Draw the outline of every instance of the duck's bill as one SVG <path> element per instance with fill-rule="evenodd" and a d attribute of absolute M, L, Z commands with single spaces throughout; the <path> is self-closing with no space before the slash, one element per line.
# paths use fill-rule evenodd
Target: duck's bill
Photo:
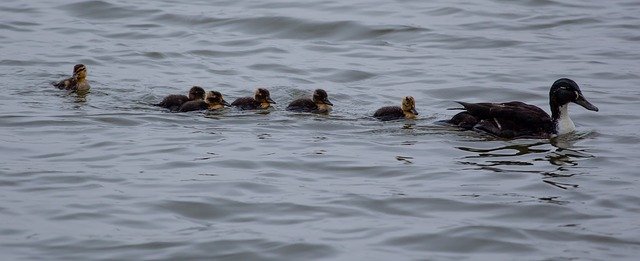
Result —
<path fill-rule="evenodd" d="M 267 99 L 268 102 L 272 104 L 276 104 L 275 100 L 274 102 L 269 96 Z"/>
<path fill-rule="evenodd" d="M 416 115 L 420 115 L 419 114 L 416 109 L 412 109 L 412 111 L 411 112 Z"/>
<path fill-rule="evenodd" d="M 599 109 L 595 106 L 589 102 L 583 97 L 585 96 L 579 95 L 578 99 L 574 102 L 579 105 L 580 105 L 585 108 L 592 111 L 598 111 Z"/>
<path fill-rule="evenodd" d="M 230 106 L 232 105 L 227 102 L 228 101 L 223 100 L 222 99 L 222 104 L 226 106 Z"/>
<path fill-rule="evenodd" d="M 327 99 L 323 100 L 323 101 L 325 104 L 333 106 L 333 104 Z"/>

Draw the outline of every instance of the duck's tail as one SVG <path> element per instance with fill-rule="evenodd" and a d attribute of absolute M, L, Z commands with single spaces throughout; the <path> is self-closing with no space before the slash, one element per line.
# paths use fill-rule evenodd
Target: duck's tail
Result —
<path fill-rule="evenodd" d="M 464 108 L 465 104 L 464 102 L 457 101 L 453 101 L 455 102 L 463 106 L 464 107 L 448 108 L 446 109 L 449 110 L 466 110 L 465 106 Z"/>

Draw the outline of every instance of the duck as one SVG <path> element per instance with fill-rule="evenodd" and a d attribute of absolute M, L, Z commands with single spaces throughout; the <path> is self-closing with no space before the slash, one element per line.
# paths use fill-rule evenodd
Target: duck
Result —
<path fill-rule="evenodd" d="M 58 82 L 54 82 L 51 84 L 59 89 L 64 90 L 68 90 L 72 92 L 86 93 L 90 90 L 90 86 L 86 78 L 87 76 L 87 67 L 83 64 L 75 64 L 72 77 L 62 80 Z"/>
<path fill-rule="evenodd" d="M 189 101 L 203 100 L 205 96 L 205 91 L 202 87 L 198 86 L 194 86 L 188 91 L 188 96 L 186 95 L 175 94 L 166 96 L 161 102 L 154 105 L 159 107 L 167 108 L 171 111 L 177 111 L 185 103 Z"/>
<path fill-rule="evenodd" d="M 453 116 L 448 122 L 465 130 L 474 130 L 490 134 L 497 137 L 510 139 L 515 138 L 540 138 L 544 139 L 567 134 L 575 131 L 575 123 L 569 118 L 568 109 L 569 103 L 575 103 L 591 111 L 599 111 L 597 107 L 587 101 L 576 82 L 567 78 L 562 78 L 555 81 L 550 88 L 549 101 L 551 116 L 539 107 L 518 101 L 502 103 L 473 103 L 457 102 L 463 106 L 463 111 Z"/>
<path fill-rule="evenodd" d="M 383 107 L 375 111 L 373 116 L 378 119 L 384 121 L 394 120 L 401 119 L 415 119 L 417 115 L 419 115 L 415 107 L 415 99 L 411 96 L 405 96 L 402 100 L 401 107 L 397 106 L 389 106 Z"/>
<path fill-rule="evenodd" d="M 185 112 L 203 110 L 218 110 L 224 108 L 224 106 L 230 106 L 230 104 L 224 100 L 223 96 L 220 92 L 216 91 L 208 91 L 204 100 L 196 100 L 188 101 L 181 105 L 178 111 L 181 112 Z"/>
<path fill-rule="evenodd" d="M 276 102 L 271 99 L 269 91 L 263 88 L 257 88 L 254 93 L 254 97 L 242 97 L 237 99 L 230 104 L 233 106 L 243 110 L 268 109 L 272 104 L 276 104 Z"/>
<path fill-rule="evenodd" d="M 303 98 L 297 99 L 293 101 L 287 106 L 286 110 L 290 111 L 301 112 L 323 113 L 327 113 L 331 111 L 333 104 L 329 101 L 327 92 L 322 89 L 317 89 L 313 92 L 312 99 L 307 98 Z"/>

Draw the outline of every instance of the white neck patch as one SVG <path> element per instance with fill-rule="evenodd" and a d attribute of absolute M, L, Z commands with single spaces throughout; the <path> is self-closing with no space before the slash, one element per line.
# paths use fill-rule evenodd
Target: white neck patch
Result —
<path fill-rule="evenodd" d="M 556 121 L 556 126 L 557 134 L 560 135 L 566 134 L 575 131 L 575 125 L 568 115 L 568 104 L 559 107 L 559 118 L 557 122 Z"/>

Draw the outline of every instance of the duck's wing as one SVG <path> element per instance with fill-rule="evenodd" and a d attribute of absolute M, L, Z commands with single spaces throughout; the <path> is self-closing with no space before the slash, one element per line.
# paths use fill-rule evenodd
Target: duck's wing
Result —
<path fill-rule="evenodd" d="M 509 138 L 525 137 L 540 138 L 544 138 L 554 131 L 554 125 L 550 116 L 543 110 L 536 106 L 527 104 L 520 102 L 499 103 L 500 106 L 492 106 L 490 114 L 493 118 L 489 120 L 484 120 L 478 127 L 497 136 Z"/>
<path fill-rule="evenodd" d="M 317 110 L 317 105 L 310 99 L 302 98 L 304 99 L 299 99 L 295 100 L 288 105 L 286 109 L 287 110 L 291 111 L 306 112 L 310 112 L 316 110 Z"/>
<path fill-rule="evenodd" d="M 491 134 L 499 137 L 508 138 L 522 137 L 526 136 L 531 137 L 542 137 L 553 131 L 553 124 L 549 115 L 537 106 L 515 101 L 504 103 L 472 103 L 458 102 L 464 107 L 466 111 L 454 116 L 450 122 L 457 123 L 453 121 L 457 118 L 460 123 L 456 125 L 467 128 L 471 127 Z M 467 122 L 465 126 L 460 125 Z"/>
<path fill-rule="evenodd" d="M 529 123 L 543 121 L 549 121 L 551 120 L 548 114 L 543 110 L 536 106 L 517 101 L 502 103 L 475 103 L 457 102 L 463 106 L 467 113 L 479 119 L 508 119 L 512 121 Z"/>
<path fill-rule="evenodd" d="M 494 119 L 501 121 L 509 121 L 518 126 L 529 126 L 534 124 L 538 124 L 551 122 L 551 117 L 543 110 L 536 106 L 527 104 L 522 102 L 515 101 L 513 102 L 495 104 L 490 107 L 489 115 Z"/>
<path fill-rule="evenodd" d="M 71 78 L 64 79 L 58 82 L 52 82 L 52 85 L 58 88 L 58 89 L 65 90 L 71 89 L 75 84 L 75 80 L 73 77 L 69 77 Z"/>
<path fill-rule="evenodd" d="M 491 115 L 491 108 L 496 106 L 500 104 L 494 103 L 470 103 L 457 101 L 457 103 L 461 104 L 463 106 L 467 113 L 477 118 L 481 119 L 485 119 L 492 118 Z"/>

